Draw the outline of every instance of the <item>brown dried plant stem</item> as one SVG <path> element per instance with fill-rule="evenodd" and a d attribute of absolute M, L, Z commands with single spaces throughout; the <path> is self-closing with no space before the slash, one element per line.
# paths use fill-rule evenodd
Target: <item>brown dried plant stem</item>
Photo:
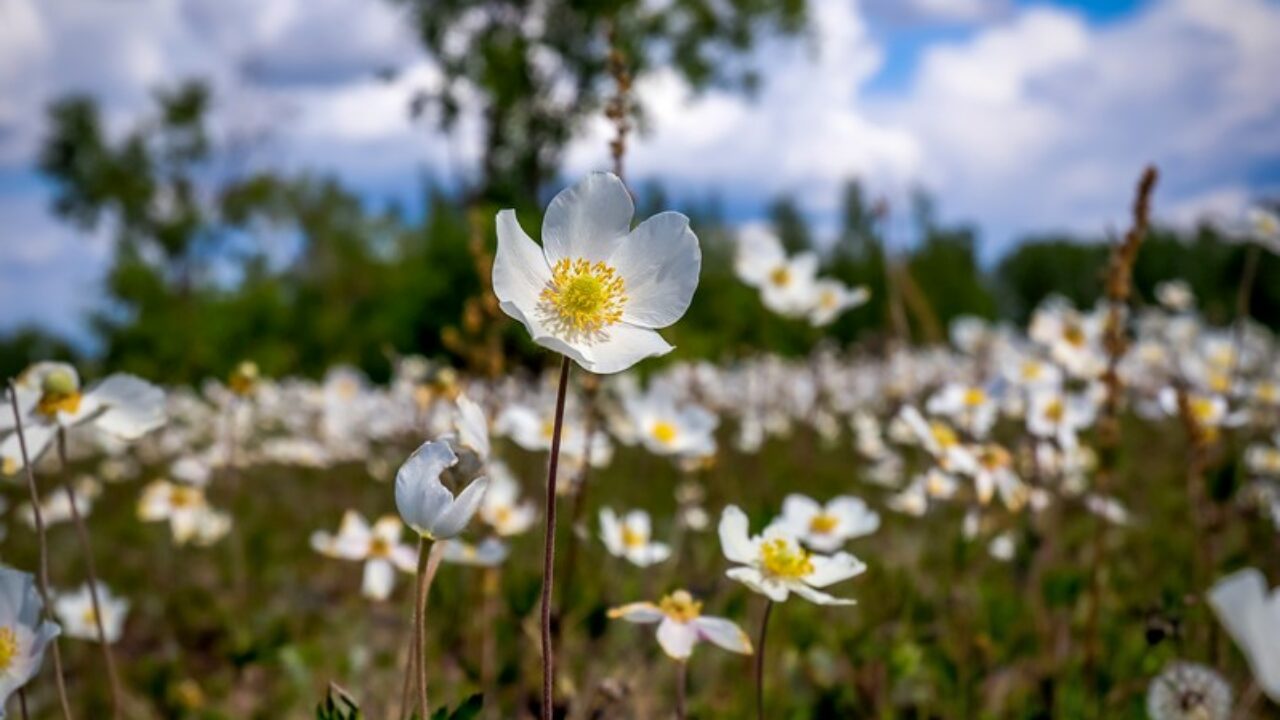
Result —
<path fill-rule="evenodd" d="M 548 465 L 546 493 L 543 576 L 541 592 L 541 645 L 543 657 L 541 720 L 552 720 L 554 708 L 554 651 L 552 645 L 551 620 L 552 616 L 552 594 L 554 574 L 557 475 L 562 433 L 563 419 L 571 360 L 564 355 L 561 365 L 554 419 L 552 443 Z"/>
<path fill-rule="evenodd" d="M 1122 241 L 1113 248 L 1109 262 L 1105 288 L 1109 306 L 1104 335 L 1104 346 L 1107 356 L 1107 364 L 1103 376 L 1105 397 L 1098 427 L 1099 466 L 1095 478 L 1095 493 L 1105 496 L 1114 473 L 1121 432 L 1119 419 L 1123 388 L 1118 368 L 1129 346 L 1125 327 L 1128 302 L 1132 293 L 1132 274 L 1139 250 L 1148 230 L 1151 198 L 1158 176 L 1155 166 L 1147 166 L 1139 179 L 1132 208 L 1132 224 Z M 1103 701 L 1102 680 L 1098 660 L 1100 656 L 1099 622 L 1103 591 L 1102 584 L 1106 528 L 1106 520 L 1100 516 L 1095 518 L 1090 567 L 1088 612 L 1085 631 L 1085 671 L 1094 691 L 1100 714 Z"/>
<path fill-rule="evenodd" d="M 53 612 L 49 590 L 48 561 L 49 556 L 46 531 L 41 510 L 39 494 L 32 465 L 27 448 L 21 413 L 17 403 L 17 391 L 15 383 L 11 379 L 8 383 L 8 391 L 27 482 L 31 498 L 33 516 L 39 547 L 39 568 L 36 574 L 37 586 L 42 601 L 45 616 L 51 619 Z M 62 660 L 57 638 L 54 638 L 50 643 L 57 692 L 64 720 L 71 720 L 71 713 L 64 680 Z"/>
<path fill-rule="evenodd" d="M 85 520 L 79 510 L 75 490 L 68 469 L 65 428 L 60 427 L 57 436 L 57 447 L 60 471 L 64 476 L 63 485 L 80 547 L 83 553 L 95 626 L 98 640 L 101 647 L 108 678 L 112 705 L 112 718 L 121 718 L 123 697 L 123 690 L 112 648 L 106 636 L 98 587 L 98 578 L 91 540 Z"/>
<path fill-rule="evenodd" d="M 676 666 L 676 681 L 675 712 L 677 720 L 685 720 L 687 716 L 686 705 L 687 681 L 687 660 L 685 661 L 677 661 Z"/>
<path fill-rule="evenodd" d="M 762 614 L 757 641 L 754 670 L 756 689 L 756 696 L 757 716 L 758 720 L 765 720 L 764 691 L 764 665 L 768 624 L 774 604 L 772 600 L 766 598 L 765 606 Z"/>

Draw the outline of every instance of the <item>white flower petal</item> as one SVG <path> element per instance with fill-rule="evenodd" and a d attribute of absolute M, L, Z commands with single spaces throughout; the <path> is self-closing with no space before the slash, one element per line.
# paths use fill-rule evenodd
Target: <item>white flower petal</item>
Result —
<path fill-rule="evenodd" d="M 453 495 L 440 481 L 439 477 L 444 470 L 457 463 L 457 458 L 447 443 L 439 441 L 426 442 L 413 453 L 397 473 L 395 491 L 396 504 L 402 519 L 419 533 L 430 533 L 437 520 L 453 503 Z"/>
<path fill-rule="evenodd" d="M 662 328 L 676 322 L 687 310 L 699 281 L 701 262 L 701 252 L 696 236 L 689 227 L 689 219 L 680 213 L 664 212 L 645 220 L 631 232 L 608 261 L 624 279 L 627 299 L 622 318 L 625 322 L 647 328 Z"/>
<path fill-rule="evenodd" d="M 842 552 L 832 556 L 813 555 L 810 559 L 813 565 L 813 572 L 803 578 L 805 583 L 814 587 L 824 587 L 861 574 L 866 570 L 866 564 L 849 553 Z"/>
<path fill-rule="evenodd" d="M 107 378 L 86 393 L 83 404 L 99 403 L 106 409 L 95 419 L 94 424 L 105 432 L 126 439 L 135 439 L 161 426 L 165 420 L 165 395 L 162 389 L 135 376 L 124 374 L 115 374 Z"/>
<path fill-rule="evenodd" d="M 748 534 L 748 519 L 744 512 L 735 505 L 729 505 L 723 511 L 718 529 L 719 537 L 723 551 L 727 559 L 735 563 L 749 564 L 755 561 L 757 552 L 755 545 L 751 540 Z"/>
<path fill-rule="evenodd" d="M 455 423 L 459 441 L 465 446 L 476 452 L 484 461 L 489 458 L 491 449 L 487 419 L 483 410 L 479 405 L 462 394 L 457 399 L 459 416 Z"/>
<path fill-rule="evenodd" d="M 634 623 L 649 624 L 658 622 L 666 616 L 653 602 L 634 602 L 608 610 L 608 618 L 613 619 L 620 619 Z"/>
<path fill-rule="evenodd" d="M 548 207 L 543 221 L 542 238 L 544 252 L 549 265 L 563 258 L 575 259 L 584 258 L 593 262 L 609 259 L 628 232 L 635 207 L 630 194 L 620 179 L 611 173 L 596 172 L 557 194 Z"/>
<path fill-rule="evenodd" d="M 787 599 L 789 592 L 788 586 L 771 578 L 765 578 L 760 571 L 752 567 L 736 567 L 726 571 L 726 576 L 743 583 L 753 590 L 765 595 L 775 602 L 782 602 Z"/>
<path fill-rule="evenodd" d="M 362 584 L 362 595 L 380 601 L 388 598 L 394 586 L 395 570 L 391 563 L 384 559 L 372 559 L 365 563 Z"/>
<path fill-rule="evenodd" d="M 665 355 L 675 348 L 664 341 L 659 334 L 653 330 L 619 322 L 604 330 L 606 337 L 585 347 L 578 345 L 578 351 L 587 359 L 586 363 L 579 362 L 586 370 L 598 374 L 612 374 L 626 370 L 645 358 Z"/>
<path fill-rule="evenodd" d="M 488 480 L 484 477 L 480 477 L 470 483 L 458 496 L 456 500 L 436 521 L 431 530 L 433 536 L 441 539 L 454 537 L 462 531 L 479 508 L 488 485 Z"/>
<path fill-rule="evenodd" d="M 837 605 L 844 606 L 857 604 L 855 600 L 843 598 L 838 598 L 825 593 L 799 582 L 790 583 L 790 589 L 800 596 L 816 604 L 836 606 Z"/>
<path fill-rule="evenodd" d="M 690 625 L 678 622 L 670 618 L 664 618 L 659 625 L 657 631 L 657 638 L 664 651 L 672 658 L 678 660 L 685 660 L 690 656 L 698 640 L 698 632 Z"/>
<path fill-rule="evenodd" d="M 32 423 L 29 416 L 24 418 L 23 429 L 27 452 L 31 462 L 35 463 L 49 447 L 57 432 L 57 426 L 52 423 Z M 16 431 L 8 435 L 0 444 L 0 464 L 6 472 L 16 473 L 24 468 L 19 435 Z"/>
<path fill-rule="evenodd" d="M 529 313 L 538 303 L 540 294 L 550 281 L 551 271 L 542 250 L 521 228 L 513 210 L 504 210 L 497 214 L 497 246 L 492 273 L 492 281 L 495 294 L 502 303 L 512 303 Z"/>
<path fill-rule="evenodd" d="M 703 616 L 693 619 L 690 624 L 697 630 L 699 636 L 728 651 L 748 655 L 753 653 L 753 646 L 748 636 L 739 626 L 728 619 L 710 616 Z"/>

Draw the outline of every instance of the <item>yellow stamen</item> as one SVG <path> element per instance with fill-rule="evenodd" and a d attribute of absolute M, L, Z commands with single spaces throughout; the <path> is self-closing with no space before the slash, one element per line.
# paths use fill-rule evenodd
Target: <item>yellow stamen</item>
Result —
<path fill-rule="evenodd" d="M 171 490 L 170 495 L 170 505 L 175 508 L 186 508 L 195 506 L 201 501 L 202 497 L 201 491 L 188 487 L 175 485 Z"/>
<path fill-rule="evenodd" d="M 947 449 L 958 445 L 959 439 L 954 430 L 944 423 L 936 421 L 930 424 L 930 432 L 935 442 L 943 449 Z"/>
<path fill-rule="evenodd" d="M 566 331 L 577 333 L 595 333 L 619 321 L 626 301 L 624 281 L 611 266 L 601 261 L 593 263 L 581 258 L 572 261 L 566 258 L 557 262 L 552 269 L 552 278 L 539 297 L 548 304 Z"/>
<path fill-rule="evenodd" d="M 670 618 L 678 622 L 685 623 L 697 618 L 701 615 L 702 602 L 695 600 L 686 590 L 678 590 L 660 599 L 659 609 Z"/>
<path fill-rule="evenodd" d="M 1059 423 L 1063 420 L 1065 413 L 1065 409 L 1064 405 L 1060 399 L 1054 399 L 1045 407 L 1044 412 L 1046 418 L 1052 422 Z"/>
<path fill-rule="evenodd" d="M 228 385 L 232 392 L 238 395 L 243 396 L 250 394 L 256 385 L 259 378 L 259 369 L 255 362 L 248 361 L 240 363 L 232 373 L 228 381 Z"/>
<path fill-rule="evenodd" d="M 1081 347 L 1085 345 L 1087 338 L 1082 328 L 1078 325 L 1074 323 L 1068 323 L 1063 331 L 1063 339 L 1072 346 Z"/>
<path fill-rule="evenodd" d="M 770 272 L 769 279 L 772 284 L 779 287 L 787 287 L 791 282 L 791 277 L 789 269 L 784 266 L 776 268 Z"/>
<path fill-rule="evenodd" d="M 665 421 L 658 421 L 652 428 L 651 433 L 654 439 L 665 445 L 671 444 L 676 438 L 678 434 L 678 429 L 673 423 Z"/>
<path fill-rule="evenodd" d="M 647 535 L 640 532 L 626 525 L 622 526 L 622 542 L 625 547 L 632 549 L 643 547 L 647 542 Z"/>
<path fill-rule="evenodd" d="M 11 627 L 0 627 L 0 673 L 4 673 L 12 666 L 15 659 L 19 652 L 18 642 L 16 632 Z"/>
<path fill-rule="evenodd" d="M 809 531 L 815 534 L 826 534 L 832 532 L 838 525 L 838 519 L 833 515 L 824 512 L 816 515 L 812 518 L 809 524 Z"/>
<path fill-rule="evenodd" d="M 375 558 L 384 558 L 390 556 L 392 548 L 392 544 L 383 538 L 376 537 L 371 540 L 368 556 Z"/>
<path fill-rule="evenodd" d="M 972 408 L 982 405 L 986 400 L 986 394 L 981 388 L 970 388 L 965 391 L 963 399 L 963 404 L 968 407 Z"/>
<path fill-rule="evenodd" d="M 37 410 L 48 417 L 53 417 L 59 412 L 73 414 L 77 412 L 81 403 L 82 395 L 77 391 L 66 392 L 46 391 L 37 403 Z"/>
<path fill-rule="evenodd" d="M 765 541 L 761 546 L 762 564 L 766 573 L 774 577 L 788 579 L 798 579 L 809 575 L 815 570 L 809 553 L 797 545 L 782 538 L 775 538 Z"/>
<path fill-rule="evenodd" d="M 1007 467 L 1011 465 L 1012 457 L 1010 453 L 1002 447 L 997 445 L 986 445 L 981 450 L 979 454 L 979 461 L 984 467 L 992 470 Z"/>

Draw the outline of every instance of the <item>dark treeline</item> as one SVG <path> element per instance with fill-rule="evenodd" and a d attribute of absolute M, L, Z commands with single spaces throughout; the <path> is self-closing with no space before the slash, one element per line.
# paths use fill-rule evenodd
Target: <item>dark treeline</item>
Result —
<path fill-rule="evenodd" d="M 36 358 L 61 357 L 174 383 L 223 374 L 241 359 L 253 359 L 269 374 L 298 373 L 315 377 L 334 363 L 350 363 L 385 378 L 395 353 L 416 353 L 495 368 L 477 361 L 473 348 L 483 345 L 509 361 L 528 362 L 540 357 L 492 306 L 484 276 L 495 243 L 493 221 L 498 202 L 427 187 L 420 220 L 394 210 L 371 212 L 356 194 L 332 178 L 261 173 L 211 180 L 217 153 L 206 127 L 209 96 L 202 85 L 195 83 L 158 95 L 156 116 L 116 143 L 106 138 L 94 103 L 71 98 L 54 105 L 40 166 L 58 187 L 54 211 L 85 231 L 105 224 L 115 235 L 116 253 L 104 285 L 110 303 L 88 319 L 99 351 L 81 358 L 75 346 L 31 328 L 0 339 L 0 370 L 8 376 Z M 702 241 L 705 259 L 701 285 L 690 312 L 667 334 L 683 358 L 721 359 L 757 349 L 799 355 L 820 342 L 877 344 L 905 331 L 916 341 L 940 341 L 951 318 L 966 314 L 1023 322 L 1042 299 L 1057 293 L 1084 307 L 1098 299 L 1107 244 L 1055 237 L 1027 239 L 990 269 L 978 264 L 974 229 L 940 223 L 923 194 L 908 209 L 917 240 L 909 251 L 886 254 L 881 228 L 886 208 L 873 203 L 857 182 L 848 183 L 838 237 L 822 248 L 823 274 L 872 289 L 872 301 L 822 330 L 771 315 L 733 273 L 733 239 L 714 201 L 686 208 Z M 1232 319 L 1245 251 L 1206 227 L 1189 238 L 1158 229 L 1143 248 L 1135 270 L 1136 288 L 1150 302 L 1156 283 L 1174 277 L 1190 282 L 1207 317 L 1220 322 Z M 1254 315 L 1273 327 L 1280 322 L 1280 261 L 1267 255 L 1250 301 Z M 792 201 L 782 197 L 769 212 L 789 249 L 813 247 L 813 233 Z M 668 206 L 660 186 L 638 188 L 640 217 Z M 539 209 L 532 203 L 519 209 L 524 225 L 536 234 Z M 904 312 L 891 313 L 891 280 Z M 1123 204 L 1130 188 L 1119 187 L 1116 204 Z"/>

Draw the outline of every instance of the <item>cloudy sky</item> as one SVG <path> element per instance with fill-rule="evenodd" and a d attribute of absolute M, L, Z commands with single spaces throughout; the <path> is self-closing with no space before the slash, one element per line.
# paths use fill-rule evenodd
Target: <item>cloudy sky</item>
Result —
<path fill-rule="evenodd" d="M 703 198 L 715 191 L 735 220 L 754 220 L 778 193 L 793 194 L 818 224 L 830 224 L 843 180 L 857 175 L 876 193 L 897 200 L 916 184 L 938 193 L 944 218 L 971 222 L 980 229 L 983 256 L 990 261 L 1028 232 L 1065 230 L 1091 235 L 1122 225 L 1130 188 L 1144 162 L 1155 161 L 1165 171 L 1156 204 L 1165 221 L 1187 223 L 1206 213 L 1230 215 L 1255 197 L 1280 194 L 1280 0 L 810 0 L 815 22 L 808 40 L 765 43 L 751 59 L 764 72 L 765 86 L 755 100 L 714 92 L 694 98 L 677 77 L 660 73 L 643 80 L 638 91 L 652 125 L 631 147 L 628 169 L 634 179 L 660 179 L 677 197 Z M 243 149 L 244 161 L 282 169 L 333 172 L 375 205 L 392 201 L 412 204 L 423 176 L 454 183 L 471 173 L 478 150 L 473 126 L 447 138 L 407 119 L 408 95 L 439 81 L 394 5 L 380 0 L 0 0 L 0 331 L 33 321 L 83 339 L 83 311 L 101 300 L 100 278 L 112 251 L 106 237 L 86 237 L 49 217 L 50 188 L 32 167 L 47 102 L 67 92 L 90 92 L 102 102 L 110 127 L 120 131 L 147 111 L 151 90 L 190 77 L 207 78 L 215 87 L 217 135 Z M 571 147 L 568 175 L 605 167 L 608 128 L 600 121 Z M 379 70 L 399 69 L 389 82 Z"/>

